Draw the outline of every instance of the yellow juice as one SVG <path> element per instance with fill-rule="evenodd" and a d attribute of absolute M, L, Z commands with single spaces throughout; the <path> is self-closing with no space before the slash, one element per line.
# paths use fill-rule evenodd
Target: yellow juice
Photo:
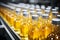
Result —
<path fill-rule="evenodd" d="M 11 26 L 14 26 L 14 21 L 15 17 L 16 16 L 12 15 L 10 17 L 10 22 Z"/>
<path fill-rule="evenodd" d="M 20 24 L 20 19 L 16 18 L 14 22 L 14 25 L 15 31 L 19 31 L 21 23 Z"/>

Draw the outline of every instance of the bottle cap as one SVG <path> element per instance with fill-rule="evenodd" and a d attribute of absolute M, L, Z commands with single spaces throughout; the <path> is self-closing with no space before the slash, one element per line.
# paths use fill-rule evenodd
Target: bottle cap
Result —
<path fill-rule="evenodd" d="M 33 7 L 29 8 L 31 11 L 34 11 L 35 8 L 31 8 Z"/>
<path fill-rule="evenodd" d="M 55 11 L 57 9 L 52 9 L 52 11 Z"/>
<path fill-rule="evenodd" d="M 21 11 L 21 9 L 20 8 L 16 8 L 16 11 Z"/>
<path fill-rule="evenodd" d="M 36 15 L 32 15 L 32 19 L 37 20 L 38 20 L 38 17 L 40 16 Z"/>
<path fill-rule="evenodd" d="M 51 13 L 55 16 L 59 15 L 58 14 L 58 12 L 56 11 Z"/>
<path fill-rule="evenodd" d="M 53 19 L 52 20 L 52 24 L 59 25 L 60 25 L 60 19 L 56 18 L 55 18 Z"/>
<path fill-rule="evenodd" d="M 37 15 L 42 16 L 42 12 L 37 12 Z"/>
<path fill-rule="evenodd" d="M 16 8 L 12 6 L 8 7 L 13 10 Z"/>
<path fill-rule="evenodd" d="M 27 12 L 23 12 L 23 16 L 28 17 L 29 15 Z"/>
<path fill-rule="evenodd" d="M 35 5 L 33 4 L 31 4 L 30 7 L 35 8 Z"/>
<path fill-rule="evenodd" d="M 36 5 L 35 8 L 40 9 L 40 6 L 38 5 Z"/>
<path fill-rule="evenodd" d="M 49 10 L 53 7 L 49 6 L 45 9 L 48 10 Z"/>
<path fill-rule="evenodd" d="M 30 8 L 30 4 L 26 4 L 26 6 Z"/>
<path fill-rule="evenodd" d="M 50 10 L 45 10 L 45 13 L 48 14 L 50 13 Z"/>
<path fill-rule="evenodd" d="M 49 18 L 49 14 L 42 14 L 42 18 Z"/>
<path fill-rule="evenodd" d="M 35 11 L 30 11 L 30 14 L 33 15 L 35 14 Z"/>
<path fill-rule="evenodd" d="M 45 9 L 45 5 L 41 5 L 41 9 Z"/>
<path fill-rule="evenodd" d="M 60 7 L 56 7 L 54 8 L 58 10 L 59 8 Z"/>
<path fill-rule="evenodd" d="M 57 15 L 57 18 L 60 18 L 60 15 Z"/>
<path fill-rule="evenodd" d="M 29 11 L 26 9 L 21 10 L 24 12 L 25 12 Z"/>
<path fill-rule="evenodd" d="M 40 12 L 42 10 L 40 9 L 36 9 L 37 12 Z"/>
<path fill-rule="evenodd" d="M 16 13 L 19 14 L 21 10 L 20 8 L 16 8 Z"/>

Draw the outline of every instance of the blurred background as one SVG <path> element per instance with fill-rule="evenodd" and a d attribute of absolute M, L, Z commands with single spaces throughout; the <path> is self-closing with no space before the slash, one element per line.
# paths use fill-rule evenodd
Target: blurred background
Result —
<path fill-rule="evenodd" d="M 53 7 L 58 6 L 56 7 L 60 7 L 60 0 L 0 0 L 0 2 L 4 2 L 5 3 L 9 2 L 18 4 L 19 3 L 29 3 L 42 5 L 47 5 L 45 6 L 51 5 Z"/>

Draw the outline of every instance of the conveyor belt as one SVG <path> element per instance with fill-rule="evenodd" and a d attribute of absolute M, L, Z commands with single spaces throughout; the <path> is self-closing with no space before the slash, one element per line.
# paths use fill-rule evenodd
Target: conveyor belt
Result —
<path fill-rule="evenodd" d="M 9 26 L 5 21 L 6 20 L 2 20 L 4 19 L 0 16 L 0 18 L 3 22 L 6 27 L 10 33 L 11 33 L 15 40 L 20 40 L 20 38 Z"/>

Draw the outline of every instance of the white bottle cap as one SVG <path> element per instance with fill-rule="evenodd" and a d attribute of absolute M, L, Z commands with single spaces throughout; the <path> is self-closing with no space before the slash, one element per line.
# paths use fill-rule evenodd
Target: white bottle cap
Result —
<path fill-rule="evenodd" d="M 21 11 L 21 9 L 20 8 L 16 8 L 16 11 Z"/>
<path fill-rule="evenodd" d="M 40 9 L 40 6 L 38 5 L 34 6 L 38 9 Z"/>
<path fill-rule="evenodd" d="M 30 11 L 30 14 L 33 15 L 35 14 L 35 11 Z"/>
<path fill-rule="evenodd" d="M 45 9 L 49 10 L 53 7 L 49 6 Z"/>
<path fill-rule="evenodd" d="M 45 10 L 45 13 L 49 14 L 50 12 L 50 10 Z"/>
<path fill-rule="evenodd" d="M 42 12 L 37 12 L 37 15 L 42 16 Z"/>
<path fill-rule="evenodd" d="M 45 9 L 45 5 L 41 5 L 41 9 Z"/>
<path fill-rule="evenodd" d="M 57 18 L 60 18 L 60 15 L 57 15 Z"/>
<path fill-rule="evenodd" d="M 60 25 L 60 19 L 56 18 L 55 18 L 53 19 L 52 20 L 52 24 L 59 25 Z"/>
<path fill-rule="evenodd" d="M 44 18 L 48 18 L 49 16 L 49 14 L 42 14 L 43 19 Z"/>
<path fill-rule="evenodd" d="M 32 19 L 37 20 L 38 20 L 38 17 L 40 16 L 36 15 L 32 15 Z"/>
<path fill-rule="evenodd" d="M 41 11 L 41 9 L 36 9 L 37 11 Z"/>
<path fill-rule="evenodd" d="M 29 11 L 26 9 L 21 10 L 24 12 L 25 12 Z"/>
<path fill-rule="evenodd" d="M 52 9 L 52 11 L 56 11 L 58 9 Z"/>
<path fill-rule="evenodd" d="M 29 17 L 28 16 L 30 15 L 26 12 L 23 12 L 23 16 Z"/>

